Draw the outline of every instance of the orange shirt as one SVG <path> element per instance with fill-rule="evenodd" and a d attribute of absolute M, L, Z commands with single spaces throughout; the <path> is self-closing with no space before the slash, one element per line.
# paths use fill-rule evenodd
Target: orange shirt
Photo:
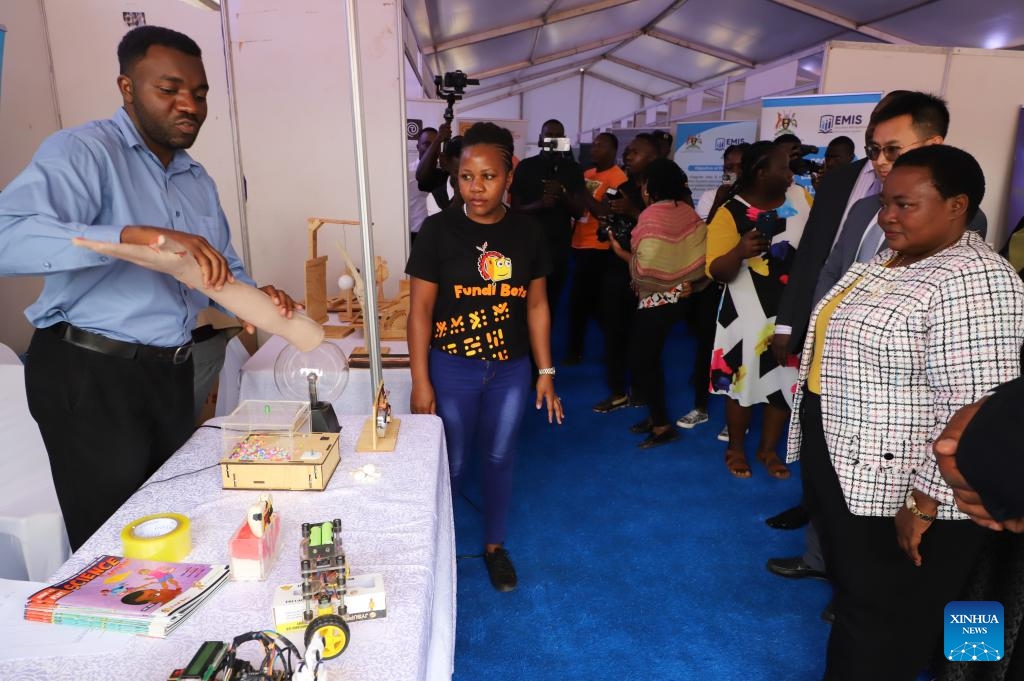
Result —
<path fill-rule="evenodd" d="M 588 189 L 596 201 L 601 201 L 607 189 L 617 187 L 627 181 L 627 177 L 623 170 L 614 164 L 612 167 L 604 171 L 599 171 L 595 168 L 591 168 L 584 172 L 584 178 Z M 604 250 L 609 248 L 608 243 L 599 241 L 596 233 L 598 221 L 588 210 L 575 224 L 571 247 L 581 249 L 593 249 Z"/>

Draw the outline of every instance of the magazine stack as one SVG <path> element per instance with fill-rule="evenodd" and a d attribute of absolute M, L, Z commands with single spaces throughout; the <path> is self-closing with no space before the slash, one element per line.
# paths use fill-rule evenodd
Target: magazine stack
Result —
<path fill-rule="evenodd" d="M 25 619 L 29 620 L 129 632 L 163 639 L 227 580 L 229 566 L 217 565 L 150 561 L 103 555 L 70 579 L 48 587 L 30 596 L 25 606 Z"/>

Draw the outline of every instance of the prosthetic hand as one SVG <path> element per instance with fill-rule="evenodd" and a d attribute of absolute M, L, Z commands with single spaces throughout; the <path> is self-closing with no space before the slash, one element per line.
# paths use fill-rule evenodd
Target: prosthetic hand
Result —
<path fill-rule="evenodd" d="M 232 313 L 266 332 L 281 336 L 301 351 L 306 352 L 316 348 L 324 339 L 324 330 L 318 323 L 301 314 L 295 314 L 292 318 L 283 317 L 268 295 L 250 285 L 240 282 L 228 282 L 218 290 L 204 287 L 202 273 L 198 264 L 193 257 L 185 257 L 186 253 L 180 245 L 162 236 L 151 246 L 93 241 L 78 237 L 72 240 L 75 245 L 155 271 L 168 274 L 189 287 L 200 291 Z"/>

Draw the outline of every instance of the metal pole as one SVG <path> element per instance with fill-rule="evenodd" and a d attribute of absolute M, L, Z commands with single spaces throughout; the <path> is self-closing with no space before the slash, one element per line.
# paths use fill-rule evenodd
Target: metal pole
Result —
<path fill-rule="evenodd" d="M 237 101 L 234 77 L 235 73 L 231 38 L 229 0 L 222 0 L 219 12 L 224 50 L 229 120 L 232 138 L 232 144 L 235 166 L 236 191 L 238 200 L 239 224 L 241 239 L 241 257 L 248 272 L 255 280 L 247 218 L 247 203 L 238 120 Z"/>
<path fill-rule="evenodd" d="M 379 387 L 383 381 L 378 328 L 374 253 L 372 237 L 372 223 L 369 196 L 368 168 L 365 147 L 365 125 L 362 98 L 362 85 L 356 9 L 356 0 L 346 0 L 348 41 L 350 62 L 353 121 L 362 242 L 365 289 L 365 305 L 363 314 L 365 341 L 370 360 L 371 382 L 371 400 L 375 400 Z"/>

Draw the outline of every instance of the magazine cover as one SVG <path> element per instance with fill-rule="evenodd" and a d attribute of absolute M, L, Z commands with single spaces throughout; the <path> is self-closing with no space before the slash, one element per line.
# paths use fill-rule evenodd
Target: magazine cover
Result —
<path fill-rule="evenodd" d="M 103 555 L 70 579 L 46 588 L 30 596 L 25 606 L 25 618 L 30 620 L 131 631 L 152 636 L 164 637 L 207 597 L 223 583 L 228 573 L 228 565 L 215 565 L 150 561 Z"/>

